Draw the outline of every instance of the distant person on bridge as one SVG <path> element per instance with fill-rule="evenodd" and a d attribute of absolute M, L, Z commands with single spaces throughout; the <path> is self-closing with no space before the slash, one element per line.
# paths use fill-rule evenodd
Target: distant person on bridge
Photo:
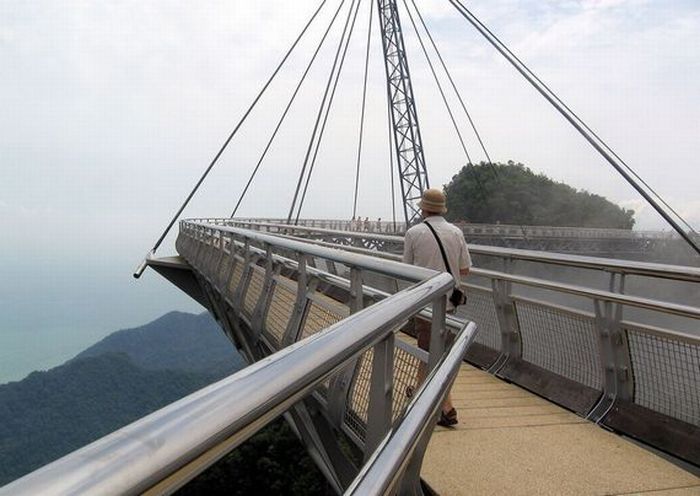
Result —
<path fill-rule="evenodd" d="M 442 191 L 432 188 L 425 191 L 419 204 L 423 222 L 412 227 L 405 233 L 403 262 L 439 271 L 449 271 L 455 279 L 455 288 L 459 288 L 461 276 L 467 276 L 472 264 L 470 255 L 461 229 L 447 222 L 443 216 L 446 212 L 446 197 Z M 431 325 L 429 321 L 419 318 L 415 318 L 415 327 L 419 348 L 429 351 Z M 457 413 L 452 403 L 451 395 L 449 391 L 442 406 L 442 412 L 438 425 L 451 426 L 458 423 Z M 418 372 L 418 382 L 422 383 L 427 374 L 426 366 L 422 363 Z M 455 305 L 448 298 L 447 313 L 453 313 L 457 310 Z M 444 251 L 448 266 L 446 266 L 440 245 Z M 407 392 L 412 395 L 412 389 Z"/>

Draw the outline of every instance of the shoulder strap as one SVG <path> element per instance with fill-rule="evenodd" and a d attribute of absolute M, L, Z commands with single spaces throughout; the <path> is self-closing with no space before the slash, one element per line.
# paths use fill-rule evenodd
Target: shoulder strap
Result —
<path fill-rule="evenodd" d="M 450 273 L 452 272 L 447 258 L 445 250 L 442 243 L 433 226 L 431 226 L 429 222 L 425 221 L 423 223 L 427 226 L 432 233 L 436 240 L 440 249 L 440 250 L 446 270 Z"/>

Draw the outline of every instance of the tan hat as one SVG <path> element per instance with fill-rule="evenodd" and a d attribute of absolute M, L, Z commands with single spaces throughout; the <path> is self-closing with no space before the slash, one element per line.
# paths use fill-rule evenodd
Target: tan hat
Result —
<path fill-rule="evenodd" d="M 446 205 L 446 199 L 445 195 L 440 189 L 431 188 L 424 191 L 421 199 L 418 204 L 419 207 L 427 212 L 443 214 L 447 212 Z"/>

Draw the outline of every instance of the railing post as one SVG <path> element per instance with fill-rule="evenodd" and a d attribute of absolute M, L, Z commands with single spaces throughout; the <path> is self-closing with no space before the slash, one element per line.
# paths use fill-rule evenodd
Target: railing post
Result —
<path fill-rule="evenodd" d="M 369 396 L 367 431 L 364 452 L 365 462 L 376 449 L 391 427 L 392 419 L 393 379 L 394 349 L 394 336 L 393 332 L 374 347 Z"/>
<path fill-rule="evenodd" d="M 225 245 L 226 237 L 223 232 L 219 232 L 219 255 L 213 268 L 213 281 L 215 281 L 215 285 L 221 289 L 224 283 L 222 280 L 223 278 L 221 274 L 221 266 L 225 259 L 226 255 L 225 249 Z"/>
<path fill-rule="evenodd" d="M 446 310 L 447 296 L 443 295 L 432 302 L 432 314 L 431 329 L 429 358 L 428 365 L 428 369 L 432 370 L 439 361 L 446 347 L 447 331 L 445 323 L 446 317 Z"/>
<path fill-rule="evenodd" d="M 244 251 L 242 265 L 243 263 L 243 268 L 237 288 L 236 288 L 232 298 L 233 309 L 236 315 L 239 315 L 243 304 L 243 295 L 245 294 L 245 290 L 248 284 L 248 280 L 250 272 L 250 264 L 252 260 L 252 256 L 250 248 L 250 240 L 245 237 L 244 244 Z"/>
<path fill-rule="evenodd" d="M 330 417 L 335 423 L 339 427 L 344 420 L 347 403 L 347 399 L 352 383 L 352 379 L 356 368 L 357 360 L 355 360 L 341 371 L 331 382 L 330 386 L 328 407 Z M 364 299 L 362 270 L 352 266 L 350 273 L 350 297 L 349 306 L 350 314 L 356 313 L 363 309 L 364 305 Z"/>
<path fill-rule="evenodd" d="M 251 317 L 251 325 L 255 342 L 258 341 L 263 330 L 266 313 L 272 298 L 272 292 L 273 280 L 275 273 L 275 269 L 273 261 L 272 248 L 270 245 L 266 245 L 266 249 L 265 278 L 260 296 Z"/>
<path fill-rule="evenodd" d="M 234 273 L 236 264 L 237 263 L 236 256 L 236 246 L 233 234 L 230 235 L 229 250 L 229 264 L 225 276 L 223 292 L 224 298 L 228 297 L 231 302 L 233 302 L 233 297 L 235 296 L 235 292 L 236 288 L 235 287 L 229 296 L 229 289 L 230 283 Z"/>
<path fill-rule="evenodd" d="M 296 253 L 298 265 L 297 292 L 293 311 L 288 323 L 287 328 L 281 342 L 281 347 L 285 347 L 295 342 L 299 333 L 305 310 L 307 301 L 308 277 L 307 270 L 307 256 L 302 253 Z"/>
<path fill-rule="evenodd" d="M 600 361 L 603 371 L 603 393 L 599 401 L 590 411 L 587 418 L 596 422 L 602 420 L 617 400 L 632 400 L 634 387 L 630 361 L 629 346 L 626 333 L 621 325 L 623 309 L 622 305 L 597 299 L 594 301 L 595 317 L 595 326 L 598 338 Z M 611 273 L 610 292 L 624 292 L 624 274 Z"/>
<path fill-rule="evenodd" d="M 492 288 L 498 323 L 501 334 L 501 354 L 499 358 L 491 367 L 488 371 L 494 373 L 503 367 L 508 360 L 515 359 L 519 359 L 522 355 L 522 341 L 520 333 L 515 304 L 512 297 L 512 282 L 496 279 L 492 280 Z"/>

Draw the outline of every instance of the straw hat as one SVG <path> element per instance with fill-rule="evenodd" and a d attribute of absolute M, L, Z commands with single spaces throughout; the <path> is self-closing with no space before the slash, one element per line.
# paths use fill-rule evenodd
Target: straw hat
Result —
<path fill-rule="evenodd" d="M 424 191 L 422 195 L 422 199 L 419 201 L 418 205 L 421 209 L 431 213 L 436 213 L 443 214 L 447 212 L 446 205 L 446 199 L 445 195 L 440 189 L 431 188 Z"/>

